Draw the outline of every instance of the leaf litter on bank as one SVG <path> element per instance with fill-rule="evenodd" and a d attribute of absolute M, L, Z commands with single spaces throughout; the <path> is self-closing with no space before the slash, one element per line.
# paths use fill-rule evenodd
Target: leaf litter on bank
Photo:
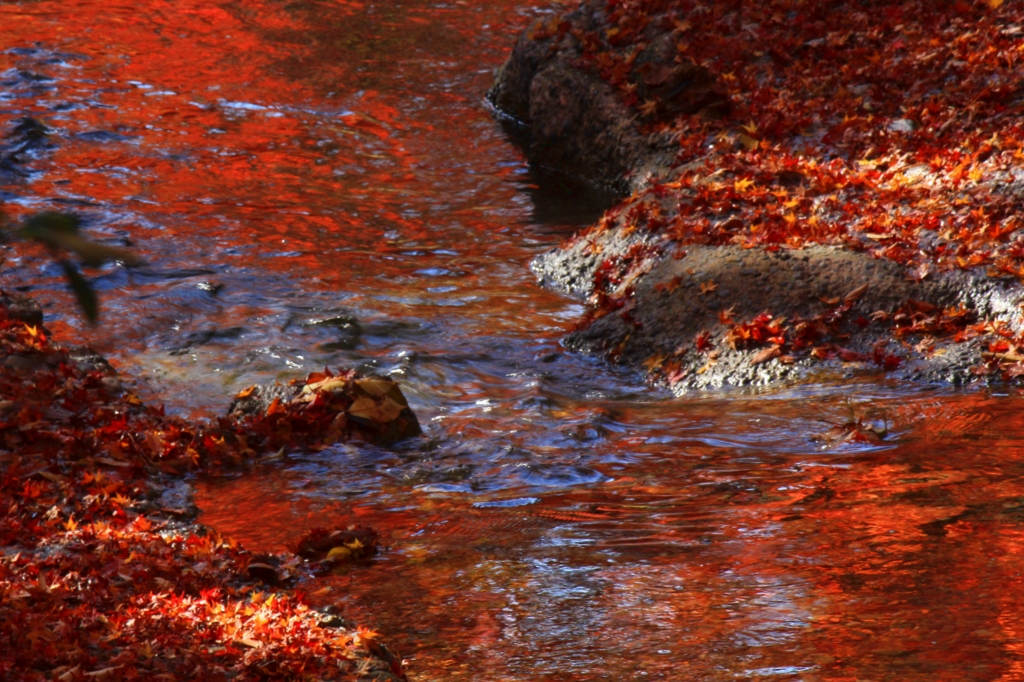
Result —
<path fill-rule="evenodd" d="M 323 444 L 325 438 L 357 437 L 361 425 L 289 441 L 297 429 L 319 427 L 328 417 L 326 406 L 347 406 L 372 392 L 396 401 L 394 386 L 375 383 L 351 394 L 313 389 L 306 400 L 283 404 L 271 417 L 263 414 L 202 424 L 169 417 L 121 388 L 110 366 L 86 361 L 53 342 L 47 329 L 24 322 L 0 311 L 0 474 L 0 678 L 14 680 L 282 679 L 405 680 L 401 661 L 358 631 L 321 625 L 323 617 L 287 587 L 306 570 L 300 557 L 252 553 L 213 532 L 188 522 L 190 510 L 165 507 L 160 473 L 236 466 L 274 448 Z M 374 531 L 359 529 L 328 535 L 327 560 L 367 554 L 376 546 Z M 340 372 L 354 387 L 367 378 Z"/>
<path fill-rule="evenodd" d="M 630 310 L 636 273 L 650 267 L 653 253 L 671 254 L 692 244 L 728 245 L 775 250 L 821 245 L 839 246 L 905 265 L 908 279 L 918 281 L 956 270 L 973 270 L 991 277 L 1024 281 L 1024 232 L 1020 214 L 1024 185 L 1024 132 L 1019 115 L 1024 99 L 1020 36 L 1024 18 L 1019 3 L 993 1 L 873 3 L 849 0 L 834 3 L 773 0 L 761 3 L 709 3 L 696 0 L 585 0 L 579 7 L 536 21 L 526 38 L 575 47 L 573 66 L 599 75 L 636 111 L 640 133 L 676 146 L 676 160 L 666 176 L 651 180 L 578 237 L 602 248 L 596 237 L 611 229 L 648 235 L 642 250 L 608 257 L 596 267 L 587 325 L 609 313 Z M 934 352 L 929 336 L 957 343 L 975 337 L 962 312 L 946 311 L 936 319 L 887 310 L 864 321 L 891 331 L 902 351 L 865 354 L 885 370 L 898 366 L 903 355 Z M 980 333 L 993 337 L 994 348 L 974 373 L 1012 378 L 1021 374 L 1019 363 L 998 349 L 1002 338 L 1014 347 L 1024 346 L 1024 336 L 992 328 Z M 783 348 L 779 357 L 825 358 L 842 356 L 841 338 L 830 347 Z M 716 340 L 743 341 L 732 327 Z M 758 351 L 752 358 L 767 363 L 771 352 Z M 676 283 L 657 289 L 669 294 Z"/>

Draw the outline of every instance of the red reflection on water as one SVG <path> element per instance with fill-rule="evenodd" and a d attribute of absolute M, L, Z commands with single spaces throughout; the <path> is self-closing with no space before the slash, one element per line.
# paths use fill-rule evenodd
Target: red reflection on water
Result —
<path fill-rule="evenodd" d="M 451 215 L 459 215 L 459 229 L 469 234 L 452 264 L 473 278 L 477 263 L 499 247 L 520 262 L 528 256 L 507 239 L 493 240 L 504 227 L 516 188 L 495 177 L 465 179 L 495 185 L 492 207 L 480 206 L 475 195 L 453 203 L 453 179 L 494 166 L 487 150 L 506 143 L 495 133 L 482 141 L 472 130 L 494 125 L 481 100 L 491 73 L 524 19 L 510 0 L 468 10 L 415 0 L 401 3 L 226 3 L 216 8 L 189 2 L 148 2 L 131 8 L 79 0 L 65 3 L 35 2 L 0 6 L 0 45 L 22 48 L 39 39 L 64 60 L 62 66 L 36 65 L 58 80 L 48 98 L 21 102 L 17 113 L 34 115 L 64 130 L 47 173 L 33 183 L 32 193 L 86 200 L 118 211 L 107 227 L 129 232 L 142 254 L 161 264 L 249 266 L 317 280 L 317 287 L 354 290 L 395 288 L 395 297 L 405 294 L 411 268 L 407 259 L 388 256 L 444 245 Z M 104 297 L 109 309 L 130 316 L 142 307 L 113 290 Z M 460 144 L 469 136 L 486 145 L 467 160 Z M 5 54 L 0 59 L 10 65 L 27 63 L 24 56 Z M 88 137 L 99 132 L 123 136 L 118 139 Z"/>
<path fill-rule="evenodd" d="M 74 0 L 0 5 L 0 46 L 19 50 L 0 54 L 0 68 L 15 67 L 52 78 L 39 96 L 14 99 L 0 117 L 36 116 L 60 132 L 38 166 L 46 171 L 17 193 L 48 200 L 56 196 L 91 219 L 88 228 L 96 238 L 129 239 L 158 275 L 110 274 L 111 286 L 101 289 L 103 329 L 84 329 L 56 273 L 39 269 L 39 256 L 14 263 L 16 277 L 38 284 L 40 298 L 55 303 L 49 325 L 64 338 L 88 343 L 139 375 L 185 383 L 184 397 L 155 383 L 145 393 L 188 412 L 190 401 L 218 411 L 244 385 L 338 361 L 289 336 L 288 314 L 307 290 L 324 294 L 311 307 L 333 296 L 347 307 L 366 307 L 383 317 L 449 320 L 456 307 L 463 322 L 487 333 L 502 330 L 522 335 L 553 331 L 551 318 L 566 302 L 534 287 L 525 266 L 540 246 L 523 244 L 520 229 L 530 218 L 511 173 L 524 171 L 521 157 L 500 134 L 482 99 L 492 74 L 530 13 L 514 0 L 472 6 L 412 0 L 397 3 L 231 2 L 212 7 L 198 2 L 147 2 L 129 7 Z M 247 344 L 208 343 L 194 368 L 166 361 L 165 351 L 189 346 L 191 338 L 221 329 L 241 329 Z M 219 298 L 198 295 L 194 286 L 202 276 L 225 291 Z M 4 207 L 15 216 L 38 208 L 33 203 Z M 210 273 L 189 278 L 172 273 L 191 269 Z M 259 352 L 259 364 L 244 356 L 247 350 Z"/>
<path fill-rule="evenodd" d="M 547 493 L 514 489 L 498 495 L 453 495 L 406 487 L 386 488 L 335 514 L 358 512 L 359 520 L 384 530 L 389 547 L 371 566 L 346 569 L 311 586 L 315 599 L 388 631 L 415 670 L 453 680 L 660 679 L 724 680 L 739 677 L 821 680 L 895 679 L 906 680 L 1018 679 L 1021 666 L 1020 605 L 1024 592 L 1024 482 L 1022 478 L 1021 401 L 973 394 L 876 401 L 888 412 L 899 439 L 888 449 L 845 449 L 787 455 L 747 448 L 647 445 L 627 477 L 593 486 Z M 244 516 L 264 518 L 258 502 L 269 490 L 266 476 L 204 484 L 199 488 L 206 521 L 219 528 L 233 512 L 218 512 L 219 499 L 248 500 Z M 735 412 L 689 432 L 695 444 L 710 437 L 758 438 L 749 402 L 738 400 L 689 407 L 691 420 Z M 756 414 L 794 423 L 813 422 L 821 413 L 821 402 L 770 400 Z M 244 538 L 259 547 L 280 548 L 296 531 L 248 522 Z M 311 483 L 307 472 L 285 469 L 277 471 L 274 486 L 291 490 Z M 658 411 L 630 415 L 632 426 L 656 434 L 680 432 L 649 421 Z M 512 498 L 538 496 L 535 504 L 504 508 L 471 506 L 474 501 Z"/>

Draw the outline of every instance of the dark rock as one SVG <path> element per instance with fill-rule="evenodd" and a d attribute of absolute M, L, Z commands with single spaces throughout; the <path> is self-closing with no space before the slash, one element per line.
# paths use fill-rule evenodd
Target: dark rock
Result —
<path fill-rule="evenodd" d="M 674 155 L 669 138 L 653 140 L 641 133 L 636 123 L 636 117 L 610 85 L 596 74 L 579 68 L 575 64 L 583 50 L 569 31 L 544 37 L 546 19 L 538 19 L 519 39 L 510 57 L 498 71 L 488 98 L 505 120 L 522 131 L 531 161 L 624 193 L 632 189 L 627 175 L 641 176 L 662 171 L 669 165 Z M 652 76 L 660 84 L 651 86 L 677 90 L 672 100 L 680 110 L 698 108 L 707 97 L 704 77 L 681 68 L 678 73 Z M 580 26 L 593 23 L 591 2 L 569 15 L 567 21 Z M 699 84 L 696 100 L 688 103 L 687 75 Z"/>
<path fill-rule="evenodd" d="M 69 358 L 82 372 L 98 372 L 116 378 L 117 372 L 109 362 L 95 351 L 88 347 L 75 347 L 69 349 L 67 352 Z"/>
<path fill-rule="evenodd" d="M 8 355 L 2 359 L 2 366 L 10 370 L 26 375 L 34 372 L 53 369 L 62 364 L 74 367 L 84 373 L 100 373 L 106 390 L 112 396 L 119 396 L 122 391 L 122 386 L 117 372 L 106 360 L 92 349 L 87 347 L 76 347 L 66 348 L 60 347 L 53 351 L 43 352 L 21 352 Z M 51 336 L 51 332 L 43 326 L 43 315 L 37 300 L 18 294 L 0 293 L 0 308 L 7 317 L 36 328 L 44 335 Z"/>
<path fill-rule="evenodd" d="M 349 315 L 339 315 L 332 317 L 308 322 L 306 326 L 331 329 L 337 334 L 336 340 L 322 344 L 320 348 L 325 351 L 350 350 L 359 346 L 362 334 L 362 329 L 356 318 Z"/>
<path fill-rule="evenodd" d="M 0 307 L 6 311 L 7 316 L 33 326 L 41 326 L 43 323 L 43 313 L 37 301 L 28 297 L 16 294 L 0 294 Z"/>
<path fill-rule="evenodd" d="M 676 33 L 660 37 L 647 47 L 636 60 L 636 66 L 633 73 L 640 77 L 632 79 L 641 101 L 657 101 L 659 106 L 649 116 L 661 120 L 670 120 L 682 115 L 702 114 L 713 117 L 720 117 L 729 110 L 729 100 L 726 92 L 706 68 L 695 63 L 689 59 L 677 59 L 678 55 Z"/>
<path fill-rule="evenodd" d="M 30 147 L 43 146 L 47 144 L 47 137 L 51 131 L 48 127 L 36 119 L 29 117 L 23 117 L 16 120 L 14 127 L 7 137 L 17 144 L 20 152 Z"/>

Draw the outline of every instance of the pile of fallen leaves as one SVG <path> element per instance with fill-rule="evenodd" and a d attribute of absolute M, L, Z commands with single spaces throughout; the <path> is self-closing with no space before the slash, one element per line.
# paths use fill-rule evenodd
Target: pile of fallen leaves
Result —
<path fill-rule="evenodd" d="M 267 591 L 242 578 L 252 555 L 212 534 L 205 537 L 162 530 L 141 516 L 127 524 L 97 522 L 72 529 L 68 521 L 40 538 L 34 550 L 7 551 L 0 565 L 0 676 L 8 680 L 297 679 L 404 679 L 400 664 L 371 655 L 377 633 L 342 627 L 307 607 L 299 596 Z"/>
<path fill-rule="evenodd" d="M 180 511 L 162 500 L 161 472 L 229 466 L 283 444 L 299 425 L 320 424 L 325 407 L 341 399 L 320 395 L 317 377 L 302 390 L 303 401 L 276 408 L 268 423 L 266 414 L 202 425 L 172 418 L 123 390 L 112 369 L 94 354 L 70 352 L 53 342 L 44 327 L 28 324 L 0 306 L 0 678 L 13 680 L 250 679 L 404 679 L 400 662 L 387 655 L 371 631 L 348 629 L 307 608 L 298 594 L 265 593 L 266 583 L 279 586 L 298 570 L 300 559 L 256 556 L 198 526 L 173 520 Z M 374 542 L 341 533 L 326 551 L 331 558 L 360 554 Z M 360 403 L 355 420 L 386 417 Z M 319 438 L 337 438 L 353 432 L 347 425 Z M 354 394 L 342 406 L 349 408 L 367 396 Z M 396 400 L 390 390 L 374 384 L 372 389 Z M 294 421 L 282 420 L 281 412 L 294 413 Z M 365 380 L 349 373 L 346 382 Z M 371 395 L 374 408 L 384 401 Z"/>
<path fill-rule="evenodd" d="M 293 446 L 316 447 L 353 437 L 379 444 L 388 444 L 420 433 L 419 425 L 398 385 L 389 378 L 361 376 L 352 369 L 336 374 L 325 368 L 325 372 L 310 373 L 304 381 L 295 381 L 285 386 L 277 385 L 268 387 L 252 386 L 239 393 L 229 411 L 229 417 L 247 433 L 260 438 L 265 448 L 277 446 Z"/>
<path fill-rule="evenodd" d="M 836 3 L 778 0 L 756 3 L 685 0 L 600 0 L 595 4 L 596 29 L 561 23 L 584 47 L 579 64 L 604 76 L 638 112 L 647 132 L 672 134 L 679 145 L 679 175 L 636 194 L 604 217 L 603 226 L 616 222 L 665 234 L 678 242 L 773 247 L 837 243 L 909 265 L 915 278 L 954 268 L 988 267 L 995 277 L 1024 275 L 1024 244 L 1017 218 L 1024 193 L 1024 130 L 1019 115 L 1024 99 L 1024 63 L 1021 52 L 1024 22 L 1019 3 L 988 0 L 984 2 L 845 0 Z M 724 103 L 687 115 L 674 102 L 688 97 L 685 83 L 662 93 L 660 80 L 698 65 L 707 71 Z M 647 54 L 667 41 L 673 48 L 669 58 L 647 59 Z"/>

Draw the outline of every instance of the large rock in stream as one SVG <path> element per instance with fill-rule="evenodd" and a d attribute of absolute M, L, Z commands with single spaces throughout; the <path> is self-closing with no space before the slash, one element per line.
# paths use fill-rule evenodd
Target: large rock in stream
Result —
<path fill-rule="evenodd" d="M 757 7 L 706 7 L 684 0 L 585 0 L 572 9 L 539 19 L 522 34 L 489 93 L 490 101 L 524 144 L 530 162 L 619 190 L 624 199 L 596 224 L 538 259 L 531 265 L 544 284 L 587 300 L 590 309 L 567 340 L 568 346 L 633 366 L 678 392 L 711 387 L 766 385 L 785 380 L 843 378 L 859 372 L 961 384 L 981 377 L 1011 379 L 1024 373 L 1020 278 L 1024 275 L 1024 239 L 1015 216 L 1024 202 L 1024 147 L 1017 117 L 1024 88 L 992 86 L 1019 76 L 1011 66 L 967 65 L 953 43 L 938 45 L 928 37 L 975 30 L 981 48 L 999 54 L 1011 50 L 1012 12 L 962 11 L 942 5 L 914 13 L 868 15 L 852 0 L 809 9 L 797 17 L 779 0 Z"/>

